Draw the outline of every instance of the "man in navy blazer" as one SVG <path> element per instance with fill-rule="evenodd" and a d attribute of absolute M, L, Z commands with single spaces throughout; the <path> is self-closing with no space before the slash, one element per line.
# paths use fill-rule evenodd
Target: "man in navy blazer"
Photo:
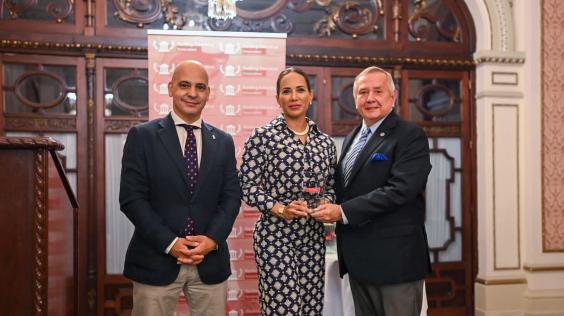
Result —
<path fill-rule="evenodd" d="M 187 61 L 178 65 L 168 86 L 168 91 L 173 103 L 173 110 L 168 116 L 130 128 L 123 152 L 120 192 L 121 209 L 135 227 L 125 258 L 124 275 L 133 280 L 133 315 L 173 315 L 181 289 L 185 293 L 192 315 L 224 315 L 227 296 L 227 280 L 231 272 L 228 246 L 226 241 L 240 208 L 241 191 L 237 175 L 234 143 L 230 135 L 202 121 L 201 114 L 210 94 L 207 72 L 199 62 Z M 193 170 L 187 167 L 186 155 L 193 157 Z M 191 183 L 196 184 L 189 189 Z"/>
<path fill-rule="evenodd" d="M 323 222 L 337 222 L 336 230 L 339 266 L 341 277 L 348 272 L 356 315 L 419 316 L 422 306 L 424 278 L 431 270 L 425 226 L 425 206 L 423 192 L 431 169 L 428 140 L 423 130 L 415 124 L 402 120 L 393 110 L 397 95 L 391 75 L 383 69 L 376 67 L 368 67 L 355 78 L 353 92 L 356 107 L 363 120 L 362 124 L 356 128 L 345 138 L 336 174 L 337 204 L 324 204 L 315 209 L 312 216 Z"/>

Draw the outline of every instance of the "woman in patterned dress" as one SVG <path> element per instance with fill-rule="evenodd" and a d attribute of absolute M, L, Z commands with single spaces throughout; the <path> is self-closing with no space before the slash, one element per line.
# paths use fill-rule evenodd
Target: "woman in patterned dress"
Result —
<path fill-rule="evenodd" d="M 307 77 L 303 70 L 296 68 L 289 68 L 280 73 L 277 82 L 277 101 L 283 113 L 266 125 L 255 130 L 246 143 L 240 173 L 244 201 L 251 206 L 258 208 L 262 214 L 254 226 L 253 243 L 258 272 L 261 315 L 321 315 L 323 309 L 325 262 L 325 235 L 323 223 L 316 221 L 309 214 L 308 204 L 304 200 L 304 187 L 316 187 L 320 189 L 319 201 L 334 201 L 334 170 L 336 163 L 336 149 L 333 140 L 319 130 L 314 122 L 305 117 L 313 96 Z"/>

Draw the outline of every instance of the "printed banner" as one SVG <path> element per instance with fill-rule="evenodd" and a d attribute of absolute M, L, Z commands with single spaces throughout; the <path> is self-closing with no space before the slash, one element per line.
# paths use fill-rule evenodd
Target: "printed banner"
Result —
<path fill-rule="evenodd" d="M 164 31 L 148 30 L 149 118 L 153 119 L 167 115 L 172 109 L 172 100 L 168 95 L 168 84 L 176 65 L 185 60 L 196 60 L 204 64 L 209 76 L 209 84 L 212 92 L 202 115 L 203 120 L 231 134 L 235 142 L 236 154 L 239 166 L 244 144 L 254 128 L 266 124 L 280 113 L 276 98 L 276 80 L 279 73 L 285 68 L 286 44 L 286 34 L 235 32 L 210 32 Z M 258 301 L 258 280 L 252 245 L 252 236 L 255 222 L 259 215 L 258 211 L 244 204 L 243 205 L 228 240 L 230 248 L 232 275 L 229 279 L 228 299 L 226 312 L 227 316 L 260 315 Z M 176 315 L 187 315 L 185 299 L 181 297 Z"/>

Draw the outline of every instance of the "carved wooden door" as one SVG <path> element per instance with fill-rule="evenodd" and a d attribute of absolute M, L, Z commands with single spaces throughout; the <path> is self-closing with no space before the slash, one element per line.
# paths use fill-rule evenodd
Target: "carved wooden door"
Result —
<path fill-rule="evenodd" d="M 122 60 L 99 58 L 96 64 L 96 97 L 99 102 L 95 116 L 97 122 L 96 143 L 100 144 L 96 153 L 98 161 L 102 164 L 98 169 L 97 176 L 97 190 L 104 199 L 97 204 L 97 265 L 98 294 L 97 315 L 128 315 L 132 305 L 131 282 L 122 275 L 125 253 L 133 231 L 133 225 L 120 210 L 118 197 L 119 191 L 122 152 L 128 130 L 134 125 L 147 120 L 148 110 L 148 89 L 152 88 L 148 83 L 146 61 L 136 60 Z"/>

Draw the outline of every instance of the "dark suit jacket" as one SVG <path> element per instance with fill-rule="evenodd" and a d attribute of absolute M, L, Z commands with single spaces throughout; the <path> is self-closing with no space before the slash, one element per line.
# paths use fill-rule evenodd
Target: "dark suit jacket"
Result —
<path fill-rule="evenodd" d="M 212 126 L 202 122 L 202 152 L 197 184 L 193 195 L 189 196 L 187 178 L 179 140 L 173 120 L 170 114 L 168 116 L 135 126 L 128 133 L 123 155 L 120 191 L 120 201 L 121 209 L 136 228 L 126 253 L 124 275 L 137 282 L 154 285 L 164 285 L 172 283 L 176 279 L 180 267 L 173 256 L 164 253 L 175 237 L 179 236 L 186 224 L 189 213 L 195 222 L 195 235 L 205 235 L 217 242 L 219 249 L 208 254 L 198 266 L 199 275 L 202 281 L 210 284 L 219 283 L 227 279 L 231 273 L 228 247 L 226 241 L 240 208 L 241 191 L 237 175 L 233 140 L 230 135 Z"/>
<path fill-rule="evenodd" d="M 338 223 L 336 227 L 340 273 L 342 277 L 347 272 L 354 280 L 377 285 L 392 284 L 420 280 L 431 271 L 427 241 L 424 225 L 424 198 L 422 192 L 425 188 L 428 175 L 431 169 L 427 136 L 422 129 L 413 123 L 404 121 L 392 111 L 384 120 L 376 131 L 370 138 L 359 155 L 353 167 L 348 186 L 344 186 L 342 167 L 343 159 L 348 151 L 355 134 L 360 130 L 360 126 L 345 138 L 336 176 L 337 184 L 337 199 L 349 223 L 348 225 Z"/>

